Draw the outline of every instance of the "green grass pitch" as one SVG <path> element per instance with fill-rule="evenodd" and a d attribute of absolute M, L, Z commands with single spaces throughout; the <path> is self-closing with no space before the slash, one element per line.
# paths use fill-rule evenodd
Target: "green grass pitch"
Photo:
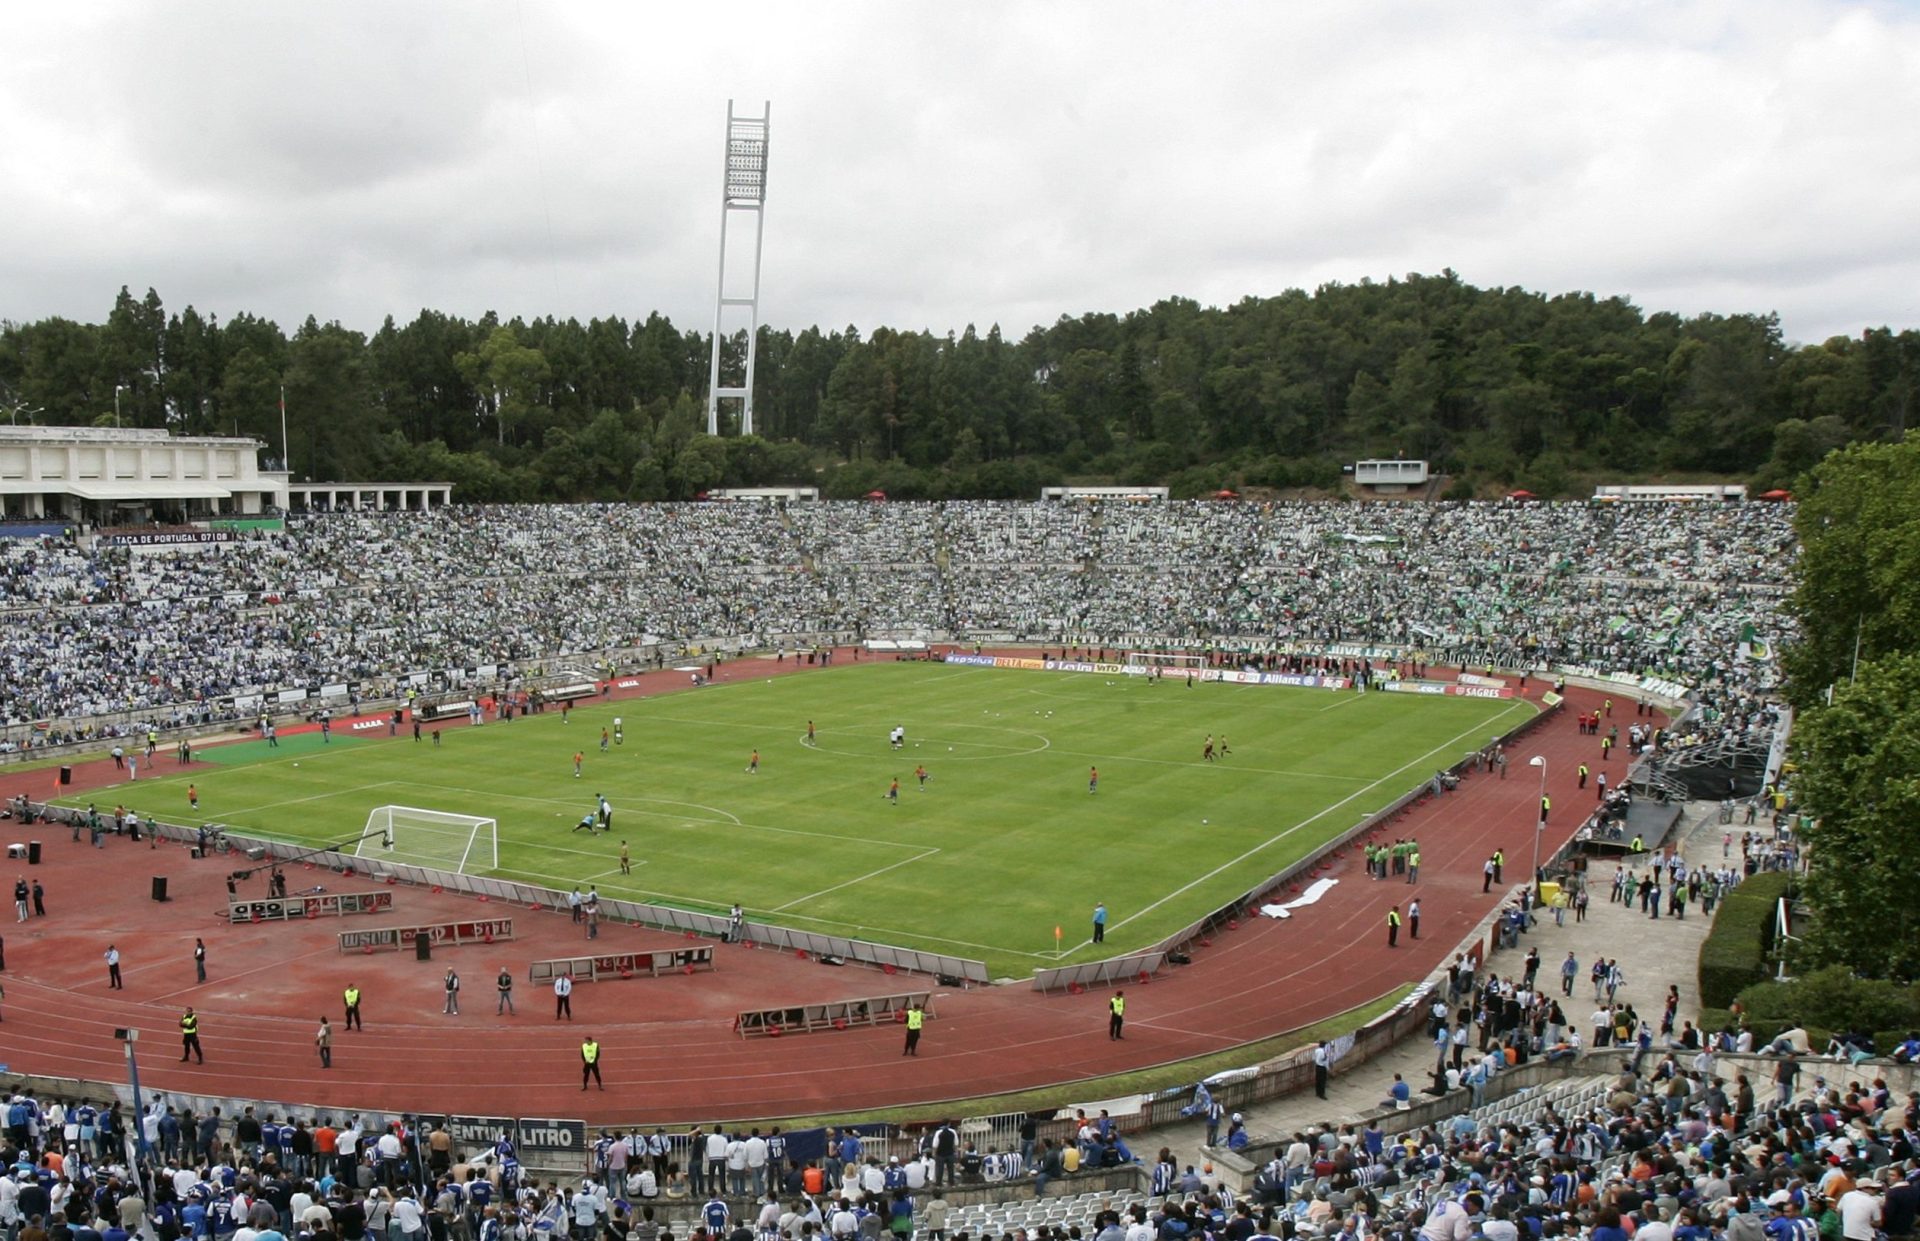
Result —
<path fill-rule="evenodd" d="M 501 876 L 708 911 L 739 901 L 755 919 L 985 960 L 994 975 L 1023 976 L 1036 967 L 1101 957 L 1153 942 L 1232 898 L 1533 712 L 1523 701 L 1205 684 L 907 663 L 872 663 L 578 708 L 564 726 L 558 712 L 448 731 L 439 749 L 408 734 L 285 738 L 277 751 L 257 741 L 203 750 L 190 778 L 159 762 L 162 776 L 76 800 L 128 799 L 134 810 L 174 822 L 212 821 L 282 840 L 320 844 L 358 837 L 372 808 L 391 803 L 498 819 Z M 572 831 L 599 793 L 615 807 L 610 836 Z M 1091 911 L 1098 900 L 1110 909 L 1106 944 L 1089 944 Z M 600 729 L 622 716 L 625 742 L 601 753 Z M 1204 736 L 1225 737 L 1232 752 L 1210 764 L 1201 755 Z M 630 843 L 632 875 L 617 873 L 619 841 Z M 202 809 L 188 813 L 187 780 L 196 782 Z M 894 726 L 906 728 L 905 749 L 888 746 Z M 584 775 L 573 776 L 574 750 L 585 752 Z M 1099 767 L 1098 793 L 1087 792 L 1091 766 Z M 892 778 L 901 784 L 897 805 L 885 796 Z M 923 763 L 931 777 L 922 790 L 913 773 Z M 802 744 L 811 718 L 819 744 Z"/>

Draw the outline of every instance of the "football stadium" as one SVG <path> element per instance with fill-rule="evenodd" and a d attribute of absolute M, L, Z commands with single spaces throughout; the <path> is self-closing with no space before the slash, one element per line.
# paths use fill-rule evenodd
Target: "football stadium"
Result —
<path fill-rule="evenodd" d="M 45 878 L 84 873 L 90 913 L 33 926 L 59 967 L 16 976 L 9 1030 L 17 1062 L 56 1076 L 102 1076 L 118 1028 L 170 1047 L 189 1001 L 213 1058 L 147 1066 L 149 1085 L 209 1099 L 238 1067 L 262 1104 L 514 1119 L 581 1073 L 580 1022 L 589 1021 L 606 1062 L 570 1125 L 925 1112 L 1087 1080 L 1180 1082 L 1237 1055 L 1298 1062 L 1290 1033 L 1332 1030 L 1356 1069 L 1369 1042 L 1427 1014 L 1407 996 L 1500 943 L 1512 911 L 1584 883 L 1579 849 L 1665 834 L 1694 770 L 1729 773 L 1757 795 L 1770 745 L 1765 666 L 1737 648 L 1784 625 L 1765 583 L 1727 584 L 1792 546 L 1783 506 L 1454 505 L 1410 528 L 1391 505 L 1215 503 L 854 503 L 476 507 L 311 514 L 221 541 L 23 539 L 10 544 L 18 582 L 55 598 L 62 578 L 152 600 L 142 643 L 114 642 L 111 617 L 73 608 L 34 637 L 15 635 L 9 709 L 18 718 L 65 691 L 67 667 L 89 668 L 85 692 L 128 708 L 21 730 L 7 784 Z M 1228 539 L 1249 550 L 1233 579 L 1158 571 L 1170 548 Z M 305 1029 L 353 988 L 366 1024 L 322 1067 Z M 126 995 L 91 987 L 108 943 L 122 955 Z M 692 549 L 713 566 L 694 591 L 670 571 Z M 19 997 L 37 986 L 63 998 L 45 1026 Z M 1483 583 L 1476 595 L 1439 596 L 1424 583 L 1449 576 Z M 1097 557 L 1034 562 L 1047 547 L 1100 549 Z M 78 1010 L 104 1037 L 69 1037 Z M 924 1044 L 899 1055 L 909 1013 Z M 485 592 L 484 618 L 457 602 Z"/>
<path fill-rule="evenodd" d="M 1737 140 L 1704 161 L 1655 135 L 1765 133 L 1768 169 L 1810 164 L 1879 110 L 1821 126 L 1738 116 L 1744 99 L 1812 118 L 1801 79 L 1867 88 L 1920 39 L 1894 9 L 1795 16 L 1793 68 L 1757 69 L 1718 13 L 1690 43 L 1615 23 L 1608 83 L 1642 61 L 1627 139 L 1495 93 L 1516 67 L 1590 98 L 1551 21 L 1420 50 L 1446 73 L 1346 50 L 1396 38 L 1281 10 L 994 10 L 886 9 L 880 33 L 821 9 L 724 18 L 612 7 L 379 8 L 19 17 L 17 231 L 0 271 L 0 822 L 16 916 L 0 926 L 0 1241 L 1752 1241 L 1905 1241 L 1920 1213 L 1920 910 L 1899 880 L 1916 800 L 1912 406 L 1920 363 L 1895 260 L 1847 251 L 1872 220 L 1799 242 L 1824 260 L 1811 278 L 1783 228 L 1755 259 L 1729 218 L 1833 220 L 1886 161 L 1854 160 L 1810 202 L 1774 173 L 1741 183 Z M 1458 252 L 1488 269 L 1614 286 L 1630 276 L 1675 307 L 1777 296 L 1781 311 L 1642 310 L 1622 296 L 1384 274 Z M 710 61 L 779 83 L 793 107 L 727 101 L 722 144 L 680 145 L 694 101 L 718 122 Z M 1660 202 L 1659 245 L 1615 252 L 1647 201 Z M 121 289 L 99 323 L 72 318 L 77 285 Z M 155 271 L 210 311 L 134 294 Z M 1338 120 L 1293 114 L 1291 94 L 1341 101 Z M 1715 83 L 1717 122 L 1672 81 Z M 1697 163 L 1738 192 L 1685 184 Z"/>

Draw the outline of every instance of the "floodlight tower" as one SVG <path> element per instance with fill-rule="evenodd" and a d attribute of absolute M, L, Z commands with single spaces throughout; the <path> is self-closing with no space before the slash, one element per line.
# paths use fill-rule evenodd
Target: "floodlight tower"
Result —
<path fill-rule="evenodd" d="M 707 413 L 709 434 L 719 435 L 719 406 L 722 399 L 740 399 L 740 434 L 753 433 L 753 389 L 757 343 L 757 309 L 760 279 L 770 102 L 758 117 L 736 115 L 729 99 L 720 240 L 719 275 L 711 353 Z M 754 219 L 751 287 L 746 296 L 728 296 L 727 245 L 729 223 L 734 212 L 750 212 Z M 722 319 L 728 306 L 747 308 L 748 320 L 744 383 L 738 387 L 721 387 Z"/>

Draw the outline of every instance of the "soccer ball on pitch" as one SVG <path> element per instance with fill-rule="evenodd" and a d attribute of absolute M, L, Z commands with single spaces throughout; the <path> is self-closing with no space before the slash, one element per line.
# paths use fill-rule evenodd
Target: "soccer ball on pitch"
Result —
<path fill-rule="evenodd" d="M 949 752 L 953 752 L 953 747 L 949 745 L 948 750 Z"/>
<path fill-rule="evenodd" d="M 1208 825 L 1211 821 L 1203 817 L 1203 825 Z"/>
<path fill-rule="evenodd" d="M 299 761 L 292 762 L 292 766 L 296 768 L 300 766 Z"/>

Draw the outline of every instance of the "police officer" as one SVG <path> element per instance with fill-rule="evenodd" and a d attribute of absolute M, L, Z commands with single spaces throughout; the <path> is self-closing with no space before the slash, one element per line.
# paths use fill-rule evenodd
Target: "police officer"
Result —
<path fill-rule="evenodd" d="M 190 1054 L 198 1063 L 204 1063 L 204 1056 L 199 1037 L 199 1020 L 193 1008 L 188 1006 L 179 1021 L 183 1045 L 183 1053 L 180 1062 L 185 1062 Z"/>
<path fill-rule="evenodd" d="M 587 1090 L 587 1082 L 590 1077 L 600 1088 L 604 1090 L 604 1082 L 601 1077 L 600 1061 L 601 1049 L 599 1043 L 589 1034 L 581 1044 L 581 1054 L 583 1066 L 582 1091 Z"/>
<path fill-rule="evenodd" d="M 912 1001 L 906 1013 L 906 1032 L 903 1056 L 917 1056 L 917 1049 L 924 1023 L 925 1015 L 923 1008 L 919 1001 Z"/>

